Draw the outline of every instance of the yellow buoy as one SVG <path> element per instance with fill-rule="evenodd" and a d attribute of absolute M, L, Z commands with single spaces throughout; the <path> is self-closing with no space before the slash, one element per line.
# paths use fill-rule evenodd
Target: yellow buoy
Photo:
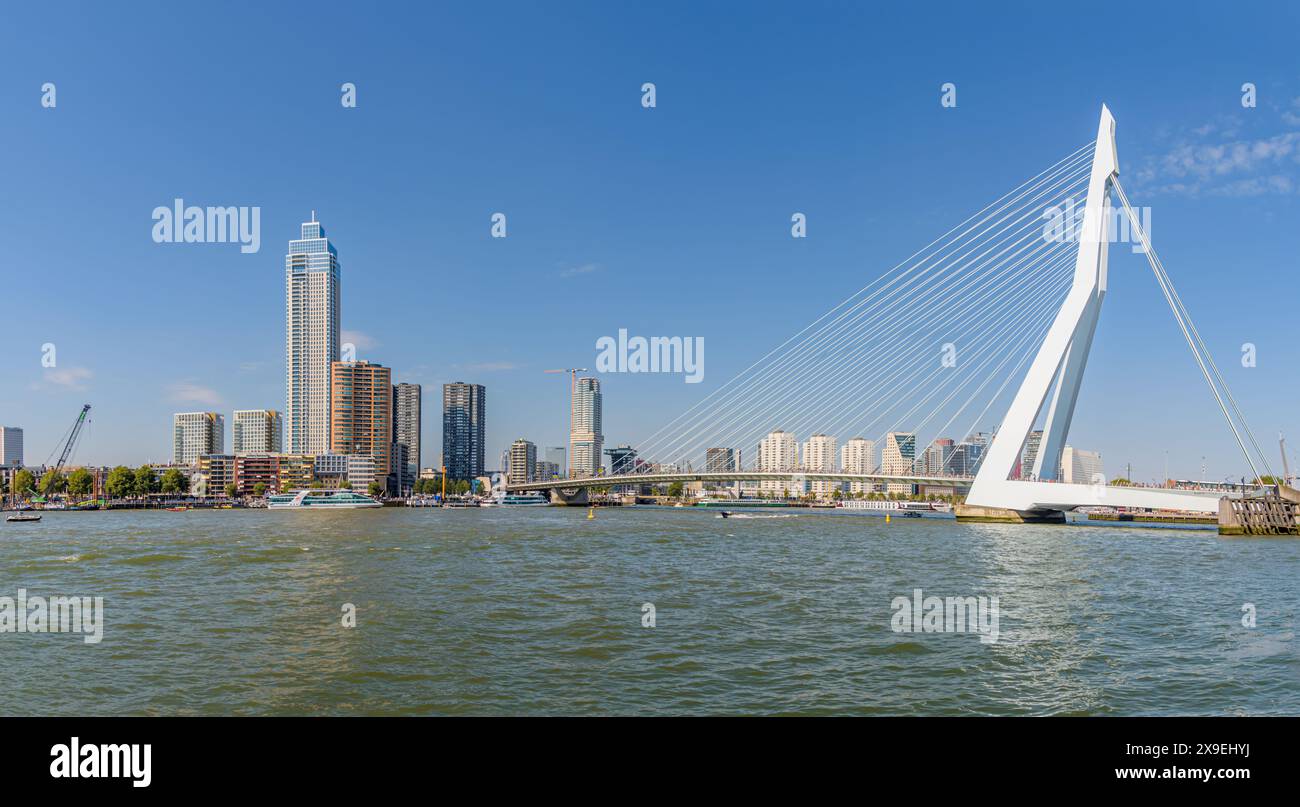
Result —
<path fill-rule="evenodd" d="M 594 511 L 594 507 L 590 507 L 587 515 L 587 519 L 593 519 L 595 518 Z"/>
<path fill-rule="evenodd" d="M 890 523 L 891 517 L 889 513 L 886 513 L 886 524 Z"/>

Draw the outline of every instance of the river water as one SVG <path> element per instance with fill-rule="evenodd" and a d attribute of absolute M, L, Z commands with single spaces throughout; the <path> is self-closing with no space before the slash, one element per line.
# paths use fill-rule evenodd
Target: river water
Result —
<path fill-rule="evenodd" d="M 731 520 L 697 509 L 619 508 L 604 509 L 544 508 L 453 510 L 388 508 L 348 512 L 239 511 L 46 513 L 41 524 L 0 524 L 0 597 L 103 596 L 102 642 L 67 633 L 0 633 L 0 714 L 733 714 L 1300 714 L 1299 539 L 1221 538 L 1212 530 L 1098 526 L 966 525 L 947 519 L 896 519 L 809 511 L 763 512 Z M 919 588 L 925 597 L 998 597 L 996 643 L 969 632 L 895 632 L 892 603 Z"/>

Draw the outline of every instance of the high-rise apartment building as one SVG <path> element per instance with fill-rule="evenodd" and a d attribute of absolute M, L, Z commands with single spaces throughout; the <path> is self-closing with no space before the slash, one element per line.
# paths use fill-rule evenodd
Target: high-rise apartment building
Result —
<path fill-rule="evenodd" d="M 811 436 L 803 447 L 803 470 L 811 472 L 835 472 L 837 444 L 835 436 L 819 433 Z M 839 483 L 827 480 L 813 480 L 809 483 L 811 491 L 821 497 L 829 496 L 835 488 L 839 487 Z"/>
<path fill-rule="evenodd" d="M 944 474 L 955 445 L 954 441 L 950 438 L 938 438 L 933 441 L 915 461 L 914 466 L 917 475 L 930 476 L 939 476 Z"/>
<path fill-rule="evenodd" d="M 778 429 L 770 433 L 760 442 L 758 452 L 758 470 L 770 472 L 794 472 L 798 466 L 798 448 L 795 435 Z M 786 480 L 764 480 L 759 489 L 776 494 L 788 493 L 798 495 L 803 493 L 794 483 Z"/>
<path fill-rule="evenodd" d="M 855 474 L 869 474 L 873 472 L 875 467 L 875 445 L 872 441 L 859 436 L 849 439 L 841 449 L 841 468 L 844 473 Z M 876 485 L 863 481 L 855 481 L 850 483 L 850 492 L 855 493 L 862 493 L 871 492 L 876 489 Z"/>
<path fill-rule="evenodd" d="M 589 477 L 599 475 L 602 465 L 603 428 L 602 397 L 599 380 L 590 376 L 577 379 L 573 395 L 572 427 L 570 437 L 571 475 L 575 477 Z"/>
<path fill-rule="evenodd" d="M 535 481 L 535 475 L 537 462 L 536 455 L 536 444 L 521 438 L 513 442 L 510 451 L 508 480 L 509 484 L 519 484 Z"/>
<path fill-rule="evenodd" d="M 330 450 L 336 454 L 370 456 L 374 461 L 374 481 L 387 488 L 387 477 L 391 470 L 392 424 L 392 396 L 391 369 L 366 361 L 336 362 L 331 365 L 331 407 Z"/>
<path fill-rule="evenodd" d="M 421 461 L 422 415 L 422 387 L 418 384 L 402 382 L 395 385 L 393 389 L 393 416 L 394 442 L 406 446 L 407 461 L 401 475 L 401 484 L 403 488 L 412 486 L 417 476 Z"/>
<path fill-rule="evenodd" d="M 882 451 L 882 459 L 881 468 L 882 474 L 905 476 L 912 475 L 915 458 L 915 434 L 902 432 L 889 432 L 886 437 L 885 445 Z M 886 485 L 887 492 L 894 493 L 909 494 L 913 492 L 913 484 L 892 482 Z"/>
<path fill-rule="evenodd" d="M 341 272 L 335 247 L 327 238 L 313 211 L 312 220 L 301 225 L 301 239 L 290 241 L 286 258 L 286 406 L 284 415 L 289 453 L 315 454 L 328 452 L 331 439 L 330 373 L 332 363 L 340 359 L 340 298 Z"/>
<path fill-rule="evenodd" d="M 221 414 L 212 412 L 174 413 L 174 440 L 173 463 L 181 465 L 194 465 L 201 455 L 219 455 L 224 453 L 224 418 Z"/>
<path fill-rule="evenodd" d="M 484 467 L 485 445 L 485 388 L 481 385 L 455 382 L 443 385 L 443 441 L 442 460 L 448 477 L 457 480 L 467 480 L 482 476 Z"/>
<path fill-rule="evenodd" d="M 706 449 L 705 460 L 705 472 L 710 473 L 730 473 L 739 471 L 739 453 L 735 448 L 716 447 Z"/>
<path fill-rule="evenodd" d="M 23 430 L 18 427 L 0 427 L 0 467 L 22 467 L 24 462 L 23 453 Z"/>
<path fill-rule="evenodd" d="M 282 419 L 280 412 L 273 410 L 237 410 L 233 412 L 232 425 L 232 453 L 236 455 L 278 453 L 283 452 Z"/>

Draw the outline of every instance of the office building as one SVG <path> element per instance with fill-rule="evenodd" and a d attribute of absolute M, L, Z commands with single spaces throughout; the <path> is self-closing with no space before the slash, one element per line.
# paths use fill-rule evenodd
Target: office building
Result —
<path fill-rule="evenodd" d="M 610 458 L 609 467 L 611 475 L 622 475 L 635 473 L 637 453 L 635 449 L 624 444 L 613 448 L 604 450 L 604 454 Z"/>
<path fill-rule="evenodd" d="M 944 476 L 947 465 L 955 446 L 955 441 L 950 438 L 938 438 L 933 441 L 915 461 L 914 466 L 916 474 L 922 476 Z"/>
<path fill-rule="evenodd" d="M 286 359 L 287 363 L 285 425 L 287 429 L 287 445 L 289 453 L 310 454 L 323 453 L 329 450 L 331 438 L 330 376 L 332 364 L 340 358 L 340 297 L 341 271 L 335 247 L 327 238 L 313 211 L 312 220 L 301 225 L 301 239 L 290 241 L 286 261 Z"/>
<path fill-rule="evenodd" d="M 224 453 L 224 417 L 217 413 L 207 412 L 174 413 L 174 438 L 173 463 L 181 465 L 193 465 L 200 456 L 206 454 L 219 455 Z"/>
<path fill-rule="evenodd" d="M 563 469 L 554 462 L 543 460 L 538 460 L 535 465 L 535 470 L 534 477 L 535 481 L 547 481 L 561 477 L 563 473 Z"/>
<path fill-rule="evenodd" d="M 590 377 L 577 378 L 572 405 L 572 424 L 570 438 L 570 475 L 578 478 L 596 476 L 600 474 L 602 466 L 603 427 L 602 396 L 599 379 Z"/>
<path fill-rule="evenodd" d="M 283 451 L 281 414 L 274 410 L 237 410 L 233 412 L 232 425 L 232 451 L 235 455 L 252 454 L 281 453 Z"/>
<path fill-rule="evenodd" d="M 722 447 L 706 448 L 705 459 L 705 473 L 729 473 L 736 472 L 740 469 L 739 460 L 739 453 L 737 449 Z"/>
<path fill-rule="evenodd" d="M 23 453 L 23 429 L 16 427 L 0 427 L 0 467 L 10 467 L 15 468 L 22 467 L 24 462 Z"/>
<path fill-rule="evenodd" d="M 485 447 L 485 390 L 482 385 L 456 382 L 443 385 L 443 438 L 442 461 L 448 477 L 457 480 L 469 480 L 483 475 Z"/>
<path fill-rule="evenodd" d="M 1067 444 L 1063 447 L 1060 478 L 1062 482 L 1074 484 L 1105 484 L 1103 461 L 1100 453 L 1075 448 Z"/>
<path fill-rule="evenodd" d="M 374 475 L 363 487 L 374 481 L 387 488 L 387 478 L 391 470 L 392 431 L 391 370 L 381 365 L 366 361 L 338 362 L 331 365 L 331 409 L 330 450 L 336 454 L 369 456 L 373 459 Z"/>

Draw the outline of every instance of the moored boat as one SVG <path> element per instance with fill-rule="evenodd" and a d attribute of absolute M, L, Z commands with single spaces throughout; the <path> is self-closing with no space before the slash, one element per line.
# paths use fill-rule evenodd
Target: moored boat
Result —
<path fill-rule="evenodd" d="M 380 502 L 368 496 L 348 490 L 329 491 L 325 490 L 305 490 L 268 496 L 267 509 L 316 509 L 320 510 L 378 508 L 384 506 Z"/>

